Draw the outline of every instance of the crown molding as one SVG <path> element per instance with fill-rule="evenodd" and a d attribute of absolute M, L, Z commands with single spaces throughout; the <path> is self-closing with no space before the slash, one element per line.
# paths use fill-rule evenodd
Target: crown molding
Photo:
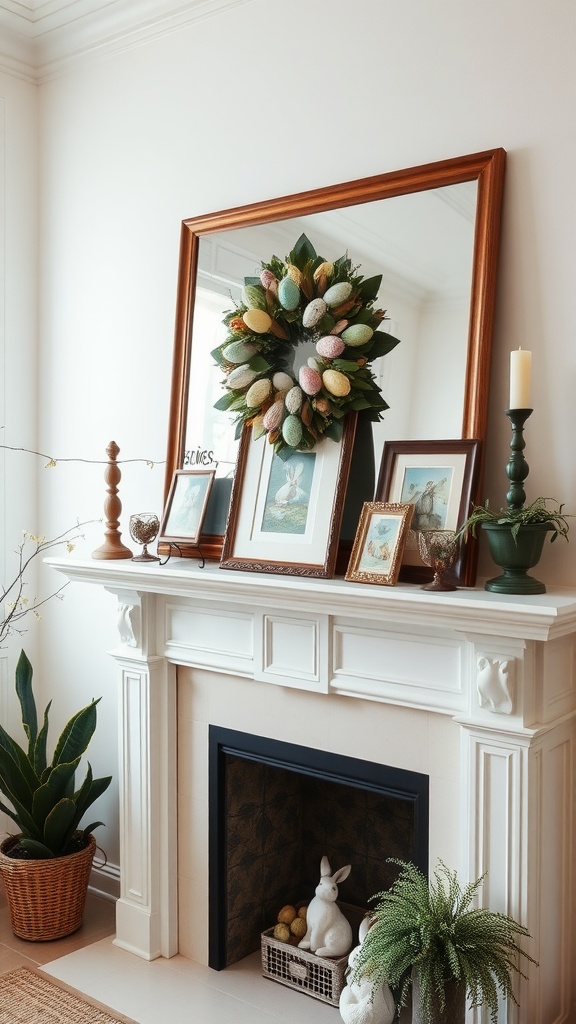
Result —
<path fill-rule="evenodd" d="M 0 0 L 0 70 L 36 83 L 40 83 L 63 74 L 87 60 L 97 60 L 144 43 L 195 22 L 254 1 L 250 0 L 132 0 L 127 4 L 125 0 L 17 0 Z"/>

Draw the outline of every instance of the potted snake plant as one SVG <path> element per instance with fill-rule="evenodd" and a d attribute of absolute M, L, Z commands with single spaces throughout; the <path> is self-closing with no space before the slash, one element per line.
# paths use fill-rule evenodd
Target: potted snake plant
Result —
<path fill-rule="evenodd" d="M 401 869 L 391 888 L 374 896 L 375 908 L 371 913 L 372 923 L 360 948 L 353 970 L 353 981 L 368 980 L 375 991 L 385 982 L 394 992 L 398 1014 L 412 996 L 412 1024 L 464 1024 L 467 997 L 472 1007 L 487 1007 L 492 1024 L 497 1024 L 499 994 L 517 1003 L 512 984 L 513 974 L 523 974 L 517 962 L 521 956 L 533 964 L 537 962 L 519 946 L 518 937 L 529 937 L 527 930 L 507 915 L 472 907 L 483 878 L 461 887 L 456 874 L 440 861 L 430 881 L 414 864 L 392 859 Z"/>
<path fill-rule="evenodd" d="M 47 754 L 50 702 L 46 708 L 40 726 L 32 686 L 33 669 L 23 650 L 16 668 L 16 691 L 20 705 L 26 742 L 23 747 L 0 726 L 0 793 L 7 803 L 0 799 L 0 809 L 14 821 L 19 832 L 0 843 L 0 870 L 4 883 L 14 934 L 30 941 L 43 941 L 64 937 L 80 927 L 92 862 L 96 846 L 92 831 L 103 822 L 96 821 L 82 827 L 81 822 L 86 811 L 110 785 L 111 776 L 94 779 L 89 763 L 83 783 L 75 789 L 75 773 L 95 731 L 99 699 L 92 702 L 73 716 L 62 730 L 50 761 Z"/>

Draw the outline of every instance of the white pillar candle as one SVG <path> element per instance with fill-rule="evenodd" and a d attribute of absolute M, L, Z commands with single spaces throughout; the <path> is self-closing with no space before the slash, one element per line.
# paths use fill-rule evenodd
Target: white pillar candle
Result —
<path fill-rule="evenodd" d="M 509 409 L 524 409 L 531 408 L 531 374 L 532 352 L 520 349 L 511 351 L 510 364 L 510 390 Z"/>

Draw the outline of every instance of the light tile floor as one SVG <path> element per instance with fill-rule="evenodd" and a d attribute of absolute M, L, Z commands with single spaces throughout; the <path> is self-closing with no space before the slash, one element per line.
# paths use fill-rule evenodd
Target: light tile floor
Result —
<path fill-rule="evenodd" d="M 16 938 L 12 932 L 4 895 L 0 883 L 0 974 L 22 966 L 38 967 L 54 977 L 143 1024 L 155 1024 L 168 1018 L 171 1024 L 281 1024 L 285 1022 L 304 1024 L 339 1024 L 341 1018 L 336 1008 L 262 977 L 259 952 L 224 971 L 217 972 L 180 956 L 147 962 L 113 945 L 114 919 L 114 904 L 89 894 L 82 928 L 69 938 L 47 943 L 30 943 Z"/>

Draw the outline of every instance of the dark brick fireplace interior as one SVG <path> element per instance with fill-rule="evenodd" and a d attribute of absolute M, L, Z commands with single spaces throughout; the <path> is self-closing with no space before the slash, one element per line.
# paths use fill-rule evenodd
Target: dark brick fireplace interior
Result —
<path fill-rule="evenodd" d="M 248 734 L 211 726 L 209 740 L 210 773 L 209 842 L 210 887 L 209 966 L 220 970 L 259 949 L 261 932 L 275 923 L 278 910 L 285 904 L 311 900 L 320 875 L 320 860 L 326 853 L 334 870 L 350 862 L 352 873 L 340 886 L 339 900 L 359 909 L 359 917 L 369 906 L 369 897 L 390 885 L 397 873 L 397 866 L 386 862 L 389 857 L 413 861 L 426 873 L 428 865 L 428 776 Z"/>

